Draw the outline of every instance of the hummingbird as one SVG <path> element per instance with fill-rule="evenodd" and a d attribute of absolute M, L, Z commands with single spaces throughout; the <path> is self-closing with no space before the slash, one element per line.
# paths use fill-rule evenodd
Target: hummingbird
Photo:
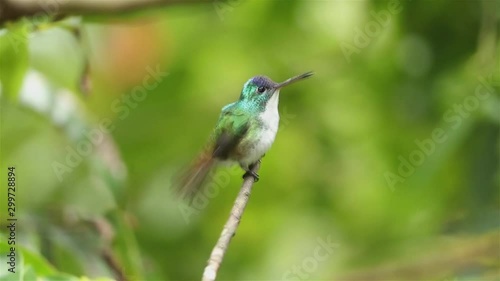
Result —
<path fill-rule="evenodd" d="M 192 200 L 203 184 L 207 176 L 218 163 L 237 163 L 245 172 L 243 178 L 249 175 L 253 176 L 255 182 L 259 180 L 259 175 L 252 171 L 253 166 L 261 159 L 270 148 L 274 141 L 278 130 L 279 122 L 279 116 L 278 107 L 280 90 L 286 86 L 311 76 L 314 72 L 309 72 L 290 78 L 280 83 L 276 83 L 268 77 L 261 75 L 253 77 L 244 84 L 239 100 L 223 107 L 220 115 L 207 146 L 196 160 L 180 177 L 178 187 L 182 196 Z"/>

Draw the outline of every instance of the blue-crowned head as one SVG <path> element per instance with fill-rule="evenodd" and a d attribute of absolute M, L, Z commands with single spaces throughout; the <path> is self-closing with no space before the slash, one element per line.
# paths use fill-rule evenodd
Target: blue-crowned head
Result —
<path fill-rule="evenodd" d="M 277 83 L 272 80 L 268 77 L 259 75 L 252 78 L 246 82 L 244 86 L 240 96 L 240 100 L 248 101 L 257 104 L 261 105 L 265 105 L 270 98 L 275 94 L 278 94 L 280 89 L 295 82 L 311 76 L 314 72 L 308 72 L 303 74 L 293 77 L 281 83 Z"/>

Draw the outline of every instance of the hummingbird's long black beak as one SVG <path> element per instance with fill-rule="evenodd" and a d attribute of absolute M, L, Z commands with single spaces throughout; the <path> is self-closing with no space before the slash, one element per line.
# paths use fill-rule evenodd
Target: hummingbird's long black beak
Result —
<path fill-rule="evenodd" d="M 279 89 L 286 86 L 291 84 L 293 83 L 309 77 L 313 75 L 315 73 L 311 71 L 288 79 L 286 81 L 279 83 L 278 84 L 276 88 Z"/>

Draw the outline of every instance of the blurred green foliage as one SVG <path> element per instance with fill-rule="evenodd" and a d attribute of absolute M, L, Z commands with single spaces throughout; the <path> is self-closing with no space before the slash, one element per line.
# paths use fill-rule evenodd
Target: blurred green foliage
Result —
<path fill-rule="evenodd" d="M 5 186 L 8 166 L 16 166 L 18 268 L 25 276 L 5 274 L 7 188 L 0 189 L 2 280 L 89 280 L 119 279 L 116 263 L 129 280 L 198 280 L 240 187 L 242 171 L 237 168 L 221 168 L 217 177 L 225 182 L 207 204 L 187 215 L 172 191 L 172 177 L 203 148 L 223 106 L 237 99 L 242 86 L 252 75 L 265 74 L 278 81 L 312 69 L 317 75 L 282 91 L 280 104 L 281 127 L 272 149 L 267 153 L 245 215 L 219 272 L 220 280 L 310 280 L 500 280 L 499 227 L 500 195 L 499 190 L 500 56 L 499 1 L 414 1 L 394 2 L 372 1 L 218 1 L 208 4 L 177 6 L 117 16 L 89 15 L 35 25 L 27 19 L 5 25 L 0 31 L 1 131 L 1 183 Z M 314 256 L 321 240 L 335 243 L 324 260 Z"/>

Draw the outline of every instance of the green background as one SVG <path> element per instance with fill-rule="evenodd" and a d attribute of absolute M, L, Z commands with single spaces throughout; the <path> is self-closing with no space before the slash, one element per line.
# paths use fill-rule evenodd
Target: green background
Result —
<path fill-rule="evenodd" d="M 312 70 L 316 75 L 280 92 L 281 125 L 275 143 L 262 162 L 259 182 L 255 184 L 247 209 L 218 274 L 221 280 L 500 280 L 500 251 L 499 134 L 500 112 L 499 1 L 272 1 L 244 0 L 154 8 L 130 13 L 97 14 L 53 20 L 24 19 L 5 24 L 0 31 L 1 131 L 1 267 L 0 280 L 21 280 L 81 280 L 103 278 L 117 279 L 106 256 L 118 262 L 129 280 L 199 280 L 210 253 L 222 229 L 242 182 L 239 167 L 219 168 L 218 189 L 207 204 L 184 213 L 187 207 L 172 192 L 172 180 L 178 171 L 195 158 L 205 144 L 223 106 L 238 99 L 243 84 L 253 75 L 264 74 L 278 81 Z M 7 169 L 16 166 L 17 242 L 19 246 L 18 275 L 10 275 L 4 270 L 6 249 Z M 320 241 L 331 241 L 333 247 L 328 252 Z M 153 80 L 150 72 L 163 73 Z M 103 121 L 109 130 L 101 130 Z M 87 153 L 73 154 L 79 149 Z"/>

